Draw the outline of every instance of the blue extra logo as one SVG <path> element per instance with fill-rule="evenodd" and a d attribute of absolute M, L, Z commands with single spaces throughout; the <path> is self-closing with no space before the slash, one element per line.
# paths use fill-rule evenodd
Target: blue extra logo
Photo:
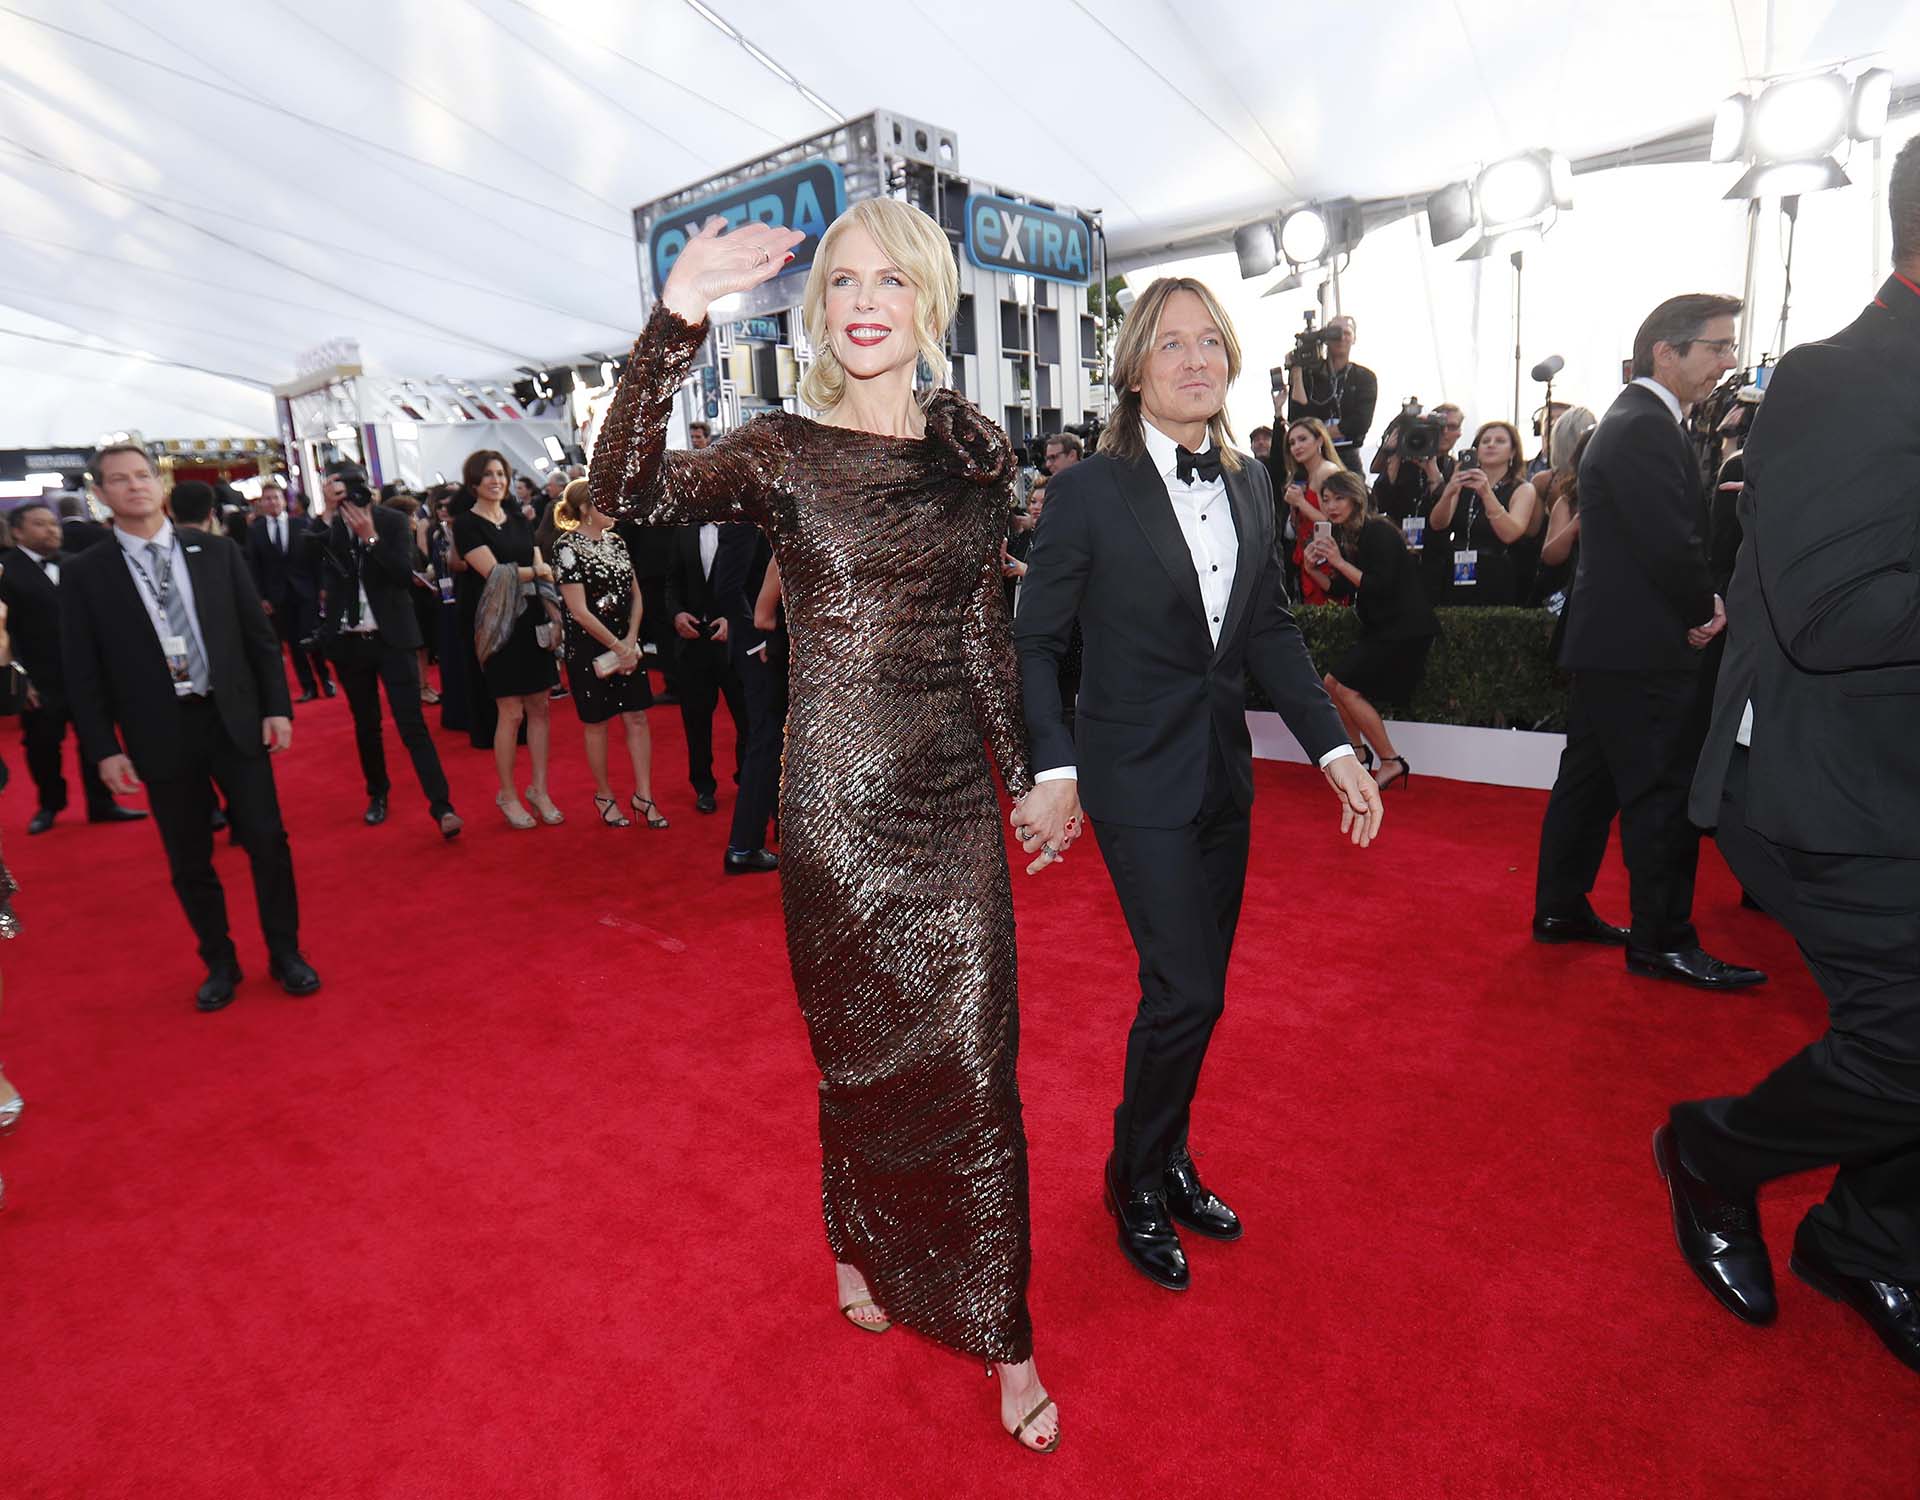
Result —
<path fill-rule="evenodd" d="M 839 165 L 821 158 L 753 179 L 729 191 L 663 215 L 651 228 L 647 251 L 656 289 L 663 285 L 681 250 L 707 219 L 718 214 L 732 227 L 752 221 L 801 230 L 808 236 L 794 251 L 795 258 L 783 274 L 803 273 L 809 268 L 825 229 L 846 207 L 844 176 Z"/>
<path fill-rule="evenodd" d="M 1076 285 L 1086 285 L 1090 280 L 1091 232 L 1084 220 L 992 195 L 970 194 L 966 204 L 966 249 L 973 264 L 984 269 L 1009 272 Z"/>

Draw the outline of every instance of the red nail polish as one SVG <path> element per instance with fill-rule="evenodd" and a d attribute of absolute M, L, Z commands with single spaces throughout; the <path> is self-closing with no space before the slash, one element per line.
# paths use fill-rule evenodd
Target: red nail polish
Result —
<path fill-rule="evenodd" d="M 788 252 L 784 258 L 783 264 L 790 263 L 796 258 L 792 252 Z"/>

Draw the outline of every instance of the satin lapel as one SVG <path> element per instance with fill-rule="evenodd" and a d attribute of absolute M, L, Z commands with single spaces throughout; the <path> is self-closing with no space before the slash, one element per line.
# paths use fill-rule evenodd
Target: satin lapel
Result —
<path fill-rule="evenodd" d="M 1216 653 L 1230 641 L 1246 609 L 1260 561 L 1258 519 L 1246 467 L 1236 471 L 1223 469 L 1222 473 L 1229 500 L 1237 537 L 1235 576 L 1220 634 Z"/>
<path fill-rule="evenodd" d="M 1191 554 L 1172 509 L 1163 480 L 1145 458 L 1135 462 L 1116 465 L 1118 485 L 1124 498 L 1182 600 L 1189 606 L 1197 623 L 1204 629 L 1207 621 Z"/>

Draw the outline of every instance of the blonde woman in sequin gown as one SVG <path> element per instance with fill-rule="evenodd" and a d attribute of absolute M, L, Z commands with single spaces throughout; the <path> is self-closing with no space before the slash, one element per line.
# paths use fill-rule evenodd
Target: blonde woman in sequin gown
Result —
<path fill-rule="evenodd" d="M 1014 797 L 1030 790 L 1018 675 L 999 563 L 1016 460 L 1002 431 L 950 390 L 915 399 L 916 362 L 945 369 L 939 346 L 959 295 L 950 242 L 928 216 L 882 198 L 856 204 L 821 238 L 802 303 L 816 355 L 801 396 L 825 421 L 780 412 L 755 419 L 699 452 L 665 452 L 669 408 L 706 336 L 709 304 L 779 275 L 801 235 L 755 223 L 724 234 L 717 219 L 687 243 L 634 350 L 593 454 L 589 479 L 597 508 L 654 525 L 749 519 L 768 533 L 783 584 L 792 643 L 791 692 L 780 801 L 782 895 L 792 973 L 818 1068 L 825 1221 L 847 1319 L 873 1333 L 899 1322 L 998 1368 L 1001 1425 L 1033 1452 L 1058 1447 L 1058 1416 L 1037 1375 L 1026 1295 L 1030 1260 L 1026 1147 L 1016 1076 L 1017 1026 L 1014 920 L 1000 813 L 983 739 Z"/>

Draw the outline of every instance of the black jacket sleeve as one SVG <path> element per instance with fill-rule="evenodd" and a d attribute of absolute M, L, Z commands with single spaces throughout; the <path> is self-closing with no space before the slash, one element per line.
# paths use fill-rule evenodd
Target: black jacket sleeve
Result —
<path fill-rule="evenodd" d="M 1067 651 L 1093 560 L 1091 524 L 1078 465 L 1052 479 L 1041 519 L 1034 532 L 1014 626 L 1014 640 L 1022 677 L 1022 698 L 1029 739 L 1029 765 L 1033 774 L 1077 763 L 1073 735 L 1066 725 L 1058 671 Z"/>
<path fill-rule="evenodd" d="M 243 653 L 256 683 L 263 717 L 291 717 L 291 705 L 278 637 L 271 622 L 262 608 L 251 574 L 237 544 L 225 548 Z"/>
<path fill-rule="evenodd" d="M 1620 530 L 1628 549 L 1658 591 L 1667 598 L 1688 627 L 1706 624 L 1713 616 L 1713 588 L 1706 555 L 1691 452 L 1684 442 L 1673 442 L 1672 420 L 1660 409 L 1626 419 L 1649 430 L 1644 434 L 1635 432 L 1615 450 L 1615 463 L 1621 466 L 1613 491 L 1622 501 L 1634 507 Z"/>

